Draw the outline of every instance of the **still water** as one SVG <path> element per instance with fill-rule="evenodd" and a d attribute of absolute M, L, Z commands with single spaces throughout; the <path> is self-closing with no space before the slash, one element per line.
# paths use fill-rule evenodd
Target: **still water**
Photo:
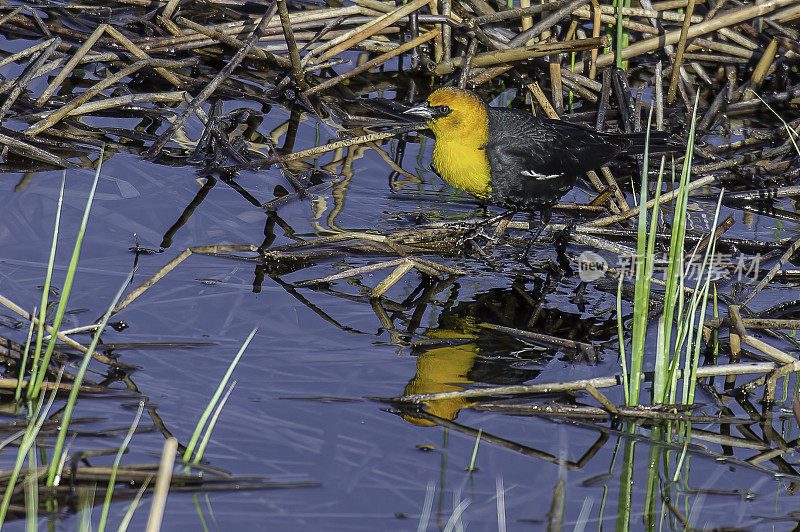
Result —
<path fill-rule="evenodd" d="M 460 389 L 470 385 L 567 381 L 619 373 L 614 290 L 580 290 L 576 275 L 555 275 L 547 265 L 557 259 L 551 243 L 533 246 L 534 272 L 504 258 L 494 270 L 475 258 L 430 257 L 468 272 L 461 278 L 434 280 L 410 272 L 376 304 L 366 297 L 390 270 L 384 270 L 314 288 L 292 288 L 292 283 L 387 259 L 376 255 L 341 255 L 261 279 L 256 262 L 194 254 L 114 317 L 128 328 L 103 334 L 103 343 L 135 345 L 111 353 L 132 368 L 127 381 L 111 384 L 120 393 L 81 398 L 75 416 L 94 419 L 76 426 L 75 450 L 117 449 L 142 397 L 149 409 L 123 463 L 156 463 L 167 431 L 184 444 L 233 356 L 254 326 L 258 331 L 233 374 L 236 386 L 222 412 L 203 460 L 209 466 L 237 476 L 256 476 L 274 482 L 317 481 L 318 487 L 169 495 L 164 530 L 210 529 L 361 530 L 532 530 L 544 529 L 554 512 L 562 511 L 563 530 L 610 529 L 624 523 L 619 504 L 627 483 L 621 463 L 631 464 L 633 489 L 630 529 L 642 529 L 648 466 L 662 448 L 649 441 L 643 428 L 635 439 L 615 425 L 601 431 L 584 422 L 508 416 L 471 408 L 470 399 L 442 401 L 428 411 L 456 425 L 444 427 L 368 398 Z M 195 167 L 146 161 L 131 153 L 116 152 L 103 163 L 65 328 L 87 325 L 104 313 L 116 289 L 137 263 L 133 285 L 139 285 L 188 247 L 226 244 L 279 245 L 339 230 L 386 230 L 413 225 L 420 214 L 437 219 L 470 215 L 475 209 L 428 171 L 431 143 L 407 145 L 404 168 L 421 179 L 392 181 L 390 166 L 373 150 L 362 150 L 345 165 L 332 166 L 345 177 L 334 189 L 280 207 L 276 224 L 240 190 L 262 203 L 274 199 L 277 186 L 290 188 L 278 169 L 242 173 L 236 180 L 240 189 L 195 173 Z M 674 484 L 662 476 L 656 489 L 672 490 L 671 499 L 691 526 L 787 530 L 797 523 L 770 520 L 797 508 L 793 485 L 761 469 L 723 464 L 699 452 L 687 457 L 688 466 Z M 8 173 L 0 181 L 0 293 L 29 310 L 39 303 L 62 172 Z M 60 286 L 94 172 L 85 168 L 67 170 L 56 282 Z M 596 361 L 558 347 L 533 344 L 479 326 L 484 322 L 539 332 L 593 344 Z M 737 233 L 768 239 L 789 236 L 786 225 L 736 212 Z M 295 151 L 334 137 L 326 125 L 309 118 L 299 124 Z M 288 115 L 276 107 L 258 128 L 260 135 L 280 137 Z M 797 437 L 797 427 L 776 406 L 774 426 L 787 442 Z M 24 344 L 26 330 L 7 320 L 0 333 Z M 67 512 L 54 522 L 57 530 L 73 530 L 79 517 Z M 203 132 L 201 123 L 189 121 L 183 143 L 187 146 Z M 692 442 L 717 454 L 725 446 L 700 436 Z M 135 513 L 132 530 L 144 529 L 149 502 Z M 116 526 L 128 506 L 124 502 L 113 504 L 110 525 Z M 479 443 L 473 472 L 468 471 L 479 429 L 490 438 Z M 665 528 L 681 529 L 683 525 L 666 510 Z M 137 244 L 163 253 L 137 255 L 129 250 Z M 110 465 L 112 455 L 88 459 L 92 465 Z M 789 289 L 771 293 L 778 300 L 794 298 Z M 136 343 L 176 343 L 171 347 L 135 347 Z M 701 204 L 697 220 L 708 218 L 711 205 Z M 98 366 L 90 379 L 101 381 L 107 368 Z M 745 459 L 759 452 L 737 449 L 734 456 Z M 588 194 L 575 190 L 567 199 L 584 201 Z M 789 467 L 798 459 L 793 452 L 783 456 Z M 585 394 L 576 399 L 583 404 L 597 404 Z M 13 454 L 5 454 L 3 469 L 13 463 Z M 621 394 L 611 391 L 608 398 L 621 404 Z M 730 402 L 734 415 L 743 416 L 742 408 Z"/>

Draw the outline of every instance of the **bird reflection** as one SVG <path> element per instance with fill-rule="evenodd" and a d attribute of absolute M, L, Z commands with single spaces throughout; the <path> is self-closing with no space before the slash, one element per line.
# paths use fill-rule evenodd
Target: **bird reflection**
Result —
<path fill-rule="evenodd" d="M 572 354 L 562 347 L 533 344 L 510 335 L 487 328 L 484 324 L 502 325 L 523 331 L 536 332 L 588 343 L 612 340 L 616 331 L 616 322 L 612 317 L 587 319 L 585 314 L 543 307 L 523 286 L 516 285 L 510 289 L 493 289 L 475 296 L 473 300 L 460 303 L 440 314 L 436 326 L 421 333 L 424 340 L 413 343 L 411 354 L 417 357 L 416 373 L 404 389 L 405 395 L 460 391 L 475 383 L 499 385 L 520 384 L 535 378 L 546 363 L 554 357 L 563 355 L 566 360 L 572 360 Z M 445 420 L 454 420 L 460 411 L 475 404 L 477 399 L 455 397 L 423 403 L 425 411 Z M 431 426 L 437 424 L 406 410 L 401 414 L 406 421 L 419 426 Z"/>

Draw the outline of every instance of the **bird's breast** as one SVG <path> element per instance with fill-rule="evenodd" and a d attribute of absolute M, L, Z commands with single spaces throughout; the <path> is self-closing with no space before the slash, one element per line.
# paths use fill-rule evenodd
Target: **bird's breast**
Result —
<path fill-rule="evenodd" d="M 491 192 L 490 183 L 490 166 L 485 150 L 478 147 L 466 146 L 458 142 L 449 142 L 437 140 L 433 156 L 434 164 L 440 176 L 453 186 L 480 198 L 484 198 Z"/>

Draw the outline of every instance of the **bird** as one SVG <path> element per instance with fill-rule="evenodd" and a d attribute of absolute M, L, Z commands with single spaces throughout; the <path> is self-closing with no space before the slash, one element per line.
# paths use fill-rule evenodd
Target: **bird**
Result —
<path fill-rule="evenodd" d="M 601 167 L 619 155 L 645 153 L 646 133 L 618 134 L 604 133 L 564 121 L 540 118 L 521 110 L 488 106 L 472 91 L 450 87 L 436 89 L 424 102 L 405 109 L 404 114 L 424 119 L 435 136 L 433 164 L 437 173 L 452 186 L 465 191 L 485 204 L 496 205 L 511 212 L 540 213 L 540 228 L 532 241 L 536 240 L 550 219 L 552 206 L 575 185 L 578 178 L 586 172 Z M 649 153 L 672 151 L 676 146 L 664 132 L 651 132 Z"/>

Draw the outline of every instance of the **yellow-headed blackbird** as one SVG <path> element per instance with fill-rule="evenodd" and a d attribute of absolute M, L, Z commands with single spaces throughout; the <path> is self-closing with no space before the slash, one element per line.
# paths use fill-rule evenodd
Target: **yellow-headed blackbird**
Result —
<path fill-rule="evenodd" d="M 424 118 L 436 137 L 433 158 L 434 166 L 441 177 L 455 187 L 464 190 L 483 201 L 514 211 L 541 212 L 542 222 L 546 223 L 550 216 L 550 208 L 573 186 L 581 174 L 604 165 L 619 154 L 643 154 L 645 146 L 645 133 L 623 134 L 602 133 L 563 121 L 538 118 L 529 113 L 515 109 L 488 107 L 475 93 L 454 88 L 444 88 L 434 91 L 425 102 L 406 110 L 405 114 Z M 650 153 L 675 149 L 663 132 L 652 132 L 650 139 Z"/>

